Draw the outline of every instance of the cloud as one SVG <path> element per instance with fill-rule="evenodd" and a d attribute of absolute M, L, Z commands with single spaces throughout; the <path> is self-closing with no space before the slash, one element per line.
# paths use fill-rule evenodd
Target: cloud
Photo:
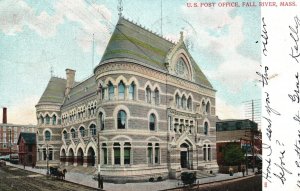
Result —
<path fill-rule="evenodd" d="M 59 15 L 63 15 L 67 20 L 79 23 L 81 27 L 78 31 L 76 38 L 77 41 L 84 51 L 88 52 L 92 50 L 92 46 L 93 34 L 94 34 L 96 53 L 101 54 L 104 50 L 105 46 L 109 39 L 111 26 L 111 14 L 110 10 L 103 5 L 95 4 L 88 4 L 83 0 L 59 0 L 55 5 L 55 9 Z"/>
<path fill-rule="evenodd" d="M 216 115 L 221 119 L 241 119 L 245 118 L 243 114 L 244 112 L 244 107 L 242 105 L 238 106 L 233 106 L 233 105 L 228 103 L 224 100 L 220 98 L 217 98 L 216 101 Z"/>
<path fill-rule="evenodd" d="M 12 106 L 7 108 L 7 122 L 9 123 L 26 125 L 29 124 L 37 124 L 36 113 L 35 105 L 38 103 L 39 97 L 37 96 L 30 96 L 18 101 Z M 1 111 L 1 120 L 3 113 L 1 109 Z"/>
<path fill-rule="evenodd" d="M 212 71 L 206 71 L 209 75 L 211 79 L 215 80 L 221 83 L 231 91 L 234 92 L 238 92 L 246 82 L 255 80 L 256 76 L 255 72 L 259 70 L 259 63 L 251 58 L 241 55 L 238 51 L 238 47 L 244 42 L 245 38 L 243 31 L 244 23 L 243 17 L 237 15 L 232 17 L 230 13 L 234 8 L 205 8 L 197 9 L 188 8 L 184 6 L 182 7 L 183 17 L 189 25 L 185 29 L 184 33 L 189 42 L 193 42 L 194 49 L 198 52 L 205 53 L 207 58 L 210 59 L 218 58 L 215 63 L 216 70 Z"/>
<path fill-rule="evenodd" d="M 35 14 L 35 10 L 30 7 L 26 2 L 22 1 L 17 1 L 13 2 L 11 1 L 5 0 L 0 2 L 0 29 L 4 34 L 11 35 L 15 35 L 20 32 L 22 32 L 25 26 L 27 26 L 31 29 L 37 32 L 40 36 L 44 37 L 48 37 L 52 36 L 56 33 L 56 29 L 57 25 L 63 23 L 63 18 L 59 15 L 50 16 L 49 14 L 44 11 L 37 15 Z"/>
<path fill-rule="evenodd" d="M 56 34 L 58 26 L 66 21 L 71 21 L 79 24 L 80 28 L 76 34 L 76 40 L 83 51 L 91 51 L 93 34 L 94 34 L 95 42 L 96 52 L 100 54 L 104 51 L 104 47 L 109 38 L 109 34 L 111 26 L 111 11 L 103 5 L 94 3 L 88 3 L 83 0 L 58 0 L 54 5 L 50 16 L 45 10 L 38 14 L 36 14 L 36 10 L 28 5 L 24 0 L 13 2 L 6 0 L 0 2 L 0 31 L 7 35 L 15 35 L 23 31 L 26 26 L 44 38 L 52 37 Z"/>

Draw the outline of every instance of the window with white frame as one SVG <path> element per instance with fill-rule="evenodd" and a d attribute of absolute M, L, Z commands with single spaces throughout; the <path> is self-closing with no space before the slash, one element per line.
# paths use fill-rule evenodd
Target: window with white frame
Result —
<path fill-rule="evenodd" d="M 102 146 L 103 160 L 103 164 L 106 164 L 104 165 L 108 164 L 108 151 L 106 143 L 103 143 Z"/>
<path fill-rule="evenodd" d="M 113 144 L 114 158 L 114 164 L 116 165 L 120 165 L 121 163 L 121 148 L 119 143 L 115 143 Z"/>
<path fill-rule="evenodd" d="M 125 142 L 124 145 L 124 164 L 126 165 L 131 164 L 131 144 L 129 142 Z"/>
<path fill-rule="evenodd" d="M 125 111 L 124 110 L 120 110 L 118 113 L 117 118 L 117 128 L 120 129 L 125 129 L 126 127 L 127 116 Z"/>
<path fill-rule="evenodd" d="M 108 85 L 109 96 L 109 100 L 113 100 L 114 98 L 114 87 L 112 83 L 110 81 Z"/>
<path fill-rule="evenodd" d="M 125 86 L 123 82 L 124 81 L 120 81 L 119 85 L 118 86 L 118 98 L 122 100 L 125 99 Z"/>
<path fill-rule="evenodd" d="M 46 130 L 44 134 L 45 138 L 45 141 L 50 141 L 51 139 L 51 135 L 50 131 Z"/>
<path fill-rule="evenodd" d="M 156 118 L 155 114 L 151 113 L 153 114 L 150 114 L 149 123 L 149 127 L 150 131 L 155 131 L 156 129 Z"/>
<path fill-rule="evenodd" d="M 134 82 L 132 82 L 129 87 L 129 99 L 131 100 L 135 100 L 135 93 L 136 89 L 135 91 L 136 87 Z"/>
<path fill-rule="evenodd" d="M 104 115 L 101 111 L 99 114 L 99 116 L 100 130 L 104 130 L 105 127 L 104 122 Z"/>
<path fill-rule="evenodd" d="M 151 103 L 151 90 L 149 86 L 147 86 L 146 91 L 146 99 L 147 103 Z"/>

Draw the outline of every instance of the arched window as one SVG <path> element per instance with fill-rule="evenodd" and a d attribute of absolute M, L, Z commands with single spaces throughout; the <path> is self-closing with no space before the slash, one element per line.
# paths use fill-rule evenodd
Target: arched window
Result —
<path fill-rule="evenodd" d="M 125 99 L 125 86 L 123 82 L 124 81 L 120 81 L 119 85 L 118 86 L 118 95 L 119 99 Z"/>
<path fill-rule="evenodd" d="M 180 98 L 178 94 L 178 92 L 175 97 L 176 103 L 176 107 L 179 108 L 180 106 Z"/>
<path fill-rule="evenodd" d="M 39 118 L 41 119 L 40 123 L 43 124 L 44 124 L 44 117 L 42 116 Z"/>
<path fill-rule="evenodd" d="M 204 144 L 203 149 L 203 160 L 206 161 L 207 161 L 207 146 L 208 145 Z"/>
<path fill-rule="evenodd" d="M 52 120 L 52 125 L 56 125 L 56 115 L 53 115 Z"/>
<path fill-rule="evenodd" d="M 205 110 L 207 114 L 210 114 L 210 102 L 207 102 L 206 106 L 206 110 Z"/>
<path fill-rule="evenodd" d="M 53 148 L 49 148 L 49 149 L 48 153 L 49 151 L 48 156 L 49 154 L 48 158 L 49 160 L 53 160 Z"/>
<path fill-rule="evenodd" d="M 148 155 L 148 164 L 152 164 L 153 162 L 152 163 L 153 159 L 153 156 L 152 151 L 153 153 L 152 148 L 152 144 L 150 143 L 148 143 L 148 149 L 147 147 Z"/>
<path fill-rule="evenodd" d="M 126 124 L 127 116 L 125 111 L 124 110 L 120 110 L 118 113 L 117 119 L 118 119 L 117 121 L 118 129 L 124 129 L 126 128 Z"/>
<path fill-rule="evenodd" d="M 129 87 L 129 99 L 131 100 L 135 100 L 135 84 L 136 83 L 132 82 Z"/>
<path fill-rule="evenodd" d="M 186 98 L 184 94 L 181 101 L 181 108 L 186 109 L 186 104 L 187 106 L 186 102 Z"/>
<path fill-rule="evenodd" d="M 154 92 L 155 97 L 154 98 L 155 104 L 158 105 L 159 105 L 159 98 L 160 94 L 159 96 L 159 91 L 157 87 Z"/>
<path fill-rule="evenodd" d="M 105 128 L 104 123 L 104 116 L 102 112 L 100 112 L 99 115 L 100 129 L 100 130 L 104 130 L 104 126 Z"/>
<path fill-rule="evenodd" d="M 71 132 L 71 134 L 72 138 L 76 138 L 75 128 L 74 130 L 72 127 Z"/>
<path fill-rule="evenodd" d="M 47 160 L 47 152 L 46 148 L 43 148 L 43 160 Z"/>
<path fill-rule="evenodd" d="M 176 73 L 180 75 L 184 74 L 185 70 L 186 70 L 186 66 L 184 61 L 181 57 L 177 62 L 176 67 Z"/>
<path fill-rule="evenodd" d="M 129 142 L 125 142 L 124 147 L 124 164 L 130 164 L 131 162 L 131 144 Z"/>
<path fill-rule="evenodd" d="M 101 92 L 101 96 L 102 100 L 105 100 L 105 96 L 106 94 L 107 88 L 105 88 L 103 87 Z"/>
<path fill-rule="evenodd" d="M 208 161 L 211 161 L 211 147 L 212 146 L 208 145 Z"/>
<path fill-rule="evenodd" d="M 91 124 L 89 127 L 90 131 L 90 133 L 92 136 L 96 136 L 96 125 L 95 124 Z"/>
<path fill-rule="evenodd" d="M 204 144 L 203 149 L 203 160 L 206 161 L 211 161 L 211 146 L 206 144 Z"/>
<path fill-rule="evenodd" d="M 79 129 L 81 137 L 84 137 L 85 135 L 85 130 L 83 126 L 82 125 Z"/>
<path fill-rule="evenodd" d="M 51 135 L 50 131 L 46 130 L 45 133 L 45 141 L 50 141 L 51 139 Z"/>
<path fill-rule="evenodd" d="M 67 133 L 67 131 L 63 131 L 63 138 L 66 140 L 68 138 Z"/>
<path fill-rule="evenodd" d="M 204 134 L 207 135 L 208 135 L 208 123 L 206 121 L 204 124 Z"/>
<path fill-rule="evenodd" d="M 114 87 L 112 83 L 110 81 L 108 85 L 109 96 L 109 100 L 113 100 L 114 96 Z"/>
<path fill-rule="evenodd" d="M 155 156 L 154 160 L 155 164 L 159 164 L 160 158 L 160 152 L 159 143 L 156 143 L 155 146 Z"/>
<path fill-rule="evenodd" d="M 156 127 L 156 117 L 153 113 L 152 115 L 151 113 L 149 121 L 149 125 L 150 131 L 155 131 L 156 130 L 155 125 Z"/>
<path fill-rule="evenodd" d="M 203 99 L 201 109 L 204 114 L 206 108 L 206 104 L 205 103 Z"/>
<path fill-rule="evenodd" d="M 45 118 L 46 118 L 46 124 L 50 124 L 50 118 L 48 114 L 47 114 Z"/>
<path fill-rule="evenodd" d="M 98 92 L 101 96 L 102 94 L 103 88 L 101 84 L 99 84 L 98 91 Z M 102 95 L 101 97 L 102 100 Z"/>
<path fill-rule="evenodd" d="M 146 91 L 146 95 L 147 103 L 151 103 L 151 90 L 149 86 L 147 86 Z"/>
<path fill-rule="evenodd" d="M 187 101 L 187 107 L 190 111 L 192 108 L 192 100 L 190 95 Z"/>
<path fill-rule="evenodd" d="M 119 143 L 115 143 L 113 144 L 114 156 L 114 164 L 116 165 L 120 165 L 121 163 L 120 164 L 121 160 L 120 149 L 120 144 Z"/>
<path fill-rule="evenodd" d="M 108 156 L 108 152 L 106 143 L 103 143 L 102 146 L 103 160 L 103 164 L 108 164 L 108 158 L 107 160 Z"/>

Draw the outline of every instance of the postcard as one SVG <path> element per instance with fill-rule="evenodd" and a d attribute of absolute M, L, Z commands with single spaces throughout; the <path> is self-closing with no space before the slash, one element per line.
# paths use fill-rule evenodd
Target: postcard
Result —
<path fill-rule="evenodd" d="M 0 125 L 0 190 L 20 190 L 34 187 L 38 190 L 48 189 L 95 190 L 99 188 L 105 190 L 184 190 L 188 188 L 203 190 L 300 190 L 300 136 L 299 89 L 300 57 L 299 46 L 300 6 L 298 1 L 194 0 L 113 0 L 60 0 L 48 1 L 26 0 L 1 0 L 0 5 L 0 102 L 2 118 Z"/>

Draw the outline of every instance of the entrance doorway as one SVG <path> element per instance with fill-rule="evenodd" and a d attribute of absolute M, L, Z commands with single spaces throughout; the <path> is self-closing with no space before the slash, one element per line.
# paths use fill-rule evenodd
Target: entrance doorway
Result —
<path fill-rule="evenodd" d="M 88 152 L 87 160 L 88 166 L 95 166 L 95 153 L 93 148 L 91 146 L 88 151 Z"/>
<path fill-rule="evenodd" d="M 189 168 L 189 145 L 185 143 L 184 143 L 179 147 L 181 148 L 180 151 L 181 149 L 180 154 L 180 158 L 181 168 Z"/>
<path fill-rule="evenodd" d="M 187 151 L 181 151 L 180 155 L 181 165 L 182 168 L 187 168 L 188 166 L 188 156 Z"/>

